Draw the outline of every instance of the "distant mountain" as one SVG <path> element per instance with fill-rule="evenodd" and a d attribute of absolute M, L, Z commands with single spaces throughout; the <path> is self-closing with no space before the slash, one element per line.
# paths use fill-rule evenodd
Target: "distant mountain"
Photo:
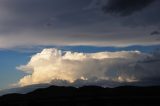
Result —
<path fill-rule="evenodd" d="M 51 86 L 47 88 L 41 88 L 26 94 L 17 94 L 17 93 L 5 95 L 0 97 L 0 106 L 40 106 L 87 106 L 91 106 L 95 105 L 100 106 L 117 106 L 121 105 L 126 106 L 130 105 L 133 106 L 141 106 L 145 105 L 156 106 L 160 106 L 160 86 L 146 87 L 127 86 L 123 86 L 114 88 L 105 88 L 97 86 L 86 86 L 77 88 L 73 87 L 66 87 L 60 86 L 62 87 L 56 86 Z"/>
<path fill-rule="evenodd" d="M 51 86 L 50 84 L 34 84 L 36 85 L 31 85 L 23 87 L 12 88 L 8 89 L 0 90 L 0 96 L 7 94 L 16 93 L 25 94 L 30 92 L 39 88 L 45 88 Z"/>

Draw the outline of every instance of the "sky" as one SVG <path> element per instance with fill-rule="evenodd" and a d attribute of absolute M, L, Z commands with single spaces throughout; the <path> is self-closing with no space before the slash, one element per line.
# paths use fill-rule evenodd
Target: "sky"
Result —
<path fill-rule="evenodd" d="M 103 86 L 112 86 L 124 84 L 150 85 L 152 84 L 159 85 L 160 72 L 159 68 L 160 62 L 160 13 L 159 15 L 160 7 L 160 0 L 0 0 L 0 89 L 3 89 L 43 83 L 51 83 L 59 85 L 79 85 L 77 86 L 93 84 Z"/>

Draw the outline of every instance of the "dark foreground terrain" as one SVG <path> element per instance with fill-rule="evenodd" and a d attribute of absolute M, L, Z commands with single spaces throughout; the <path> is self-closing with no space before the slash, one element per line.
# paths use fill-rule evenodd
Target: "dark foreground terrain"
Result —
<path fill-rule="evenodd" d="M 71 87 L 62 87 L 52 86 L 50 87 L 36 90 L 27 94 L 11 94 L 5 95 L 0 97 L 0 106 L 91 106 L 95 105 L 100 106 L 121 106 L 119 105 L 126 106 L 160 106 L 160 87 L 134 87 L 128 86 L 113 88 L 103 88 L 95 86 L 89 86 L 77 88 Z"/>

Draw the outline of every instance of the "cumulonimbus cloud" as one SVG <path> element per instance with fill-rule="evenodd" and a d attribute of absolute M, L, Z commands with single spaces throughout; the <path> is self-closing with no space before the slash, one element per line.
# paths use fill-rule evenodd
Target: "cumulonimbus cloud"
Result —
<path fill-rule="evenodd" d="M 143 53 L 139 51 L 130 51 L 108 52 L 86 53 L 82 53 L 67 51 L 63 51 L 53 48 L 49 48 L 51 49 L 45 49 L 39 53 L 36 54 L 32 56 L 29 62 L 25 65 L 18 66 L 17 69 L 21 70 L 29 74 L 20 79 L 19 84 L 21 86 L 44 83 L 52 83 L 61 85 L 70 84 L 80 85 L 91 84 L 107 86 L 108 82 L 121 83 L 132 83 L 157 78 L 160 76 L 159 65 L 160 65 L 160 61 L 156 60 L 158 56 L 155 59 L 155 55 L 151 54 Z"/>

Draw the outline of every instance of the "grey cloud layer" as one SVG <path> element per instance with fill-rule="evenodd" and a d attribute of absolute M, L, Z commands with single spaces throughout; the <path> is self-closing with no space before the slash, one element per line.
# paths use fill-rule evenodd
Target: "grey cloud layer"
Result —
<path fill-rule="evenodd" d="M 0 0 L 0 44 L 1 42 L 0 48 L 4 48 L 20 46 L 45 45 L 94 45 L 113 46 L 122 45 L 120 46 L 137 45 L 144 45 L 159 44 L 158 36 L 149 36 L 151 32 L 155 30 L 159 30 L 160 22 L 160 15 L 158 14 L 160 10 L 160 2 L 157 0 L 153 0 L 154 2 L 150 0 L 143 0 L 143 2 L 133 1 L 125 3 L 127 9 L 131 4 L 138 4 L 136 8 L 134 5 L 130 6 L 135 8 L 133 10 L 125 9 L 125 11 L 130 11 L 126 13 L 132 14 L 125 17 L 117 17 L 107 14 L 102 11 L 102 7 L 105 5 L 114 8 L 116 2 L 122 2 L 121 5 L 126 1 L 124 0 L 113 1 L 107 0 L 66 0 L 52 0 L 54 1 L 46 0 L 12 0 Z M 123 8 L 120 8 L 118 12 L 124 12 Z"/>

